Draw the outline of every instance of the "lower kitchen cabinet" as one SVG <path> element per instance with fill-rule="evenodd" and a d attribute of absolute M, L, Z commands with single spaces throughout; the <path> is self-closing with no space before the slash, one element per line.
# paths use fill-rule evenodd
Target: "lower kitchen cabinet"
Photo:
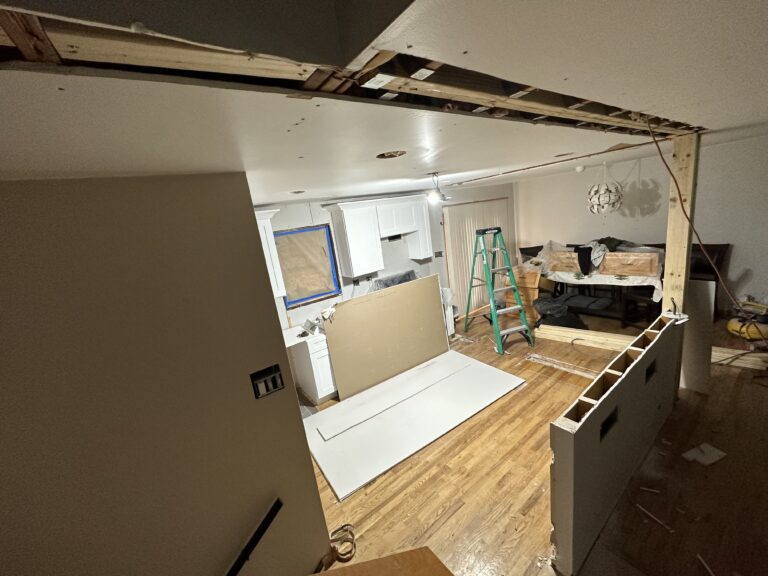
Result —
<path fill-rule="evenodd" d="M 288 351 L 293 368 L 296 383 L 301 389 L 304 394 L 313 404 L 317 405 L 329 399 L 335 395 L 336 391 L 326 338 L 322 335 L 314 335 L 299 340 L 288 348 Z"/>

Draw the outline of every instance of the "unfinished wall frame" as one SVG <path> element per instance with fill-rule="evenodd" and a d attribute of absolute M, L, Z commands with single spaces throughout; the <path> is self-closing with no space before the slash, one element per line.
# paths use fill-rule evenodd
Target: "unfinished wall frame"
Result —
<path fill-rule="evenodd" d="M 680 346 L 684 325 L 671 315 L 663 315 L 621 352 L 601 374 L 597 376 L 584 392 L 550 427 L 550 441 L 554 456 L 550 470 L 553 526 L 552 542 L 555 546 L 554 567 L 563 575 L 570 576 L 578 572 L 631 477 L 646 455 L 661 427 L 671 412 L 675 398 Z"/>

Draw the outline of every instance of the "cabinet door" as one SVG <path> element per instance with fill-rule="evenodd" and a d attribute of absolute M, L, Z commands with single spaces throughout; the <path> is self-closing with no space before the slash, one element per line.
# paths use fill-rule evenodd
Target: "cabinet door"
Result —
<path fill-rule="evenodd" d="M 286 292 L 277 252 L 270 219 L 257 219 L 258 227 L 267 266 L 271 286 L 275 297 L 282 297 L 286 295 Z"/>
<path fill-rule="evenodd" d="M 420 204 L 419 201 L 408 200 L 394 205 L 395 218 L 398 234 L 404 234 L 416 231 L 419 227 L 419 221 L 415 212 L 414 208 Z"/>
<path fill-rule="evenodd" d="M 418 226 L 416 232 L 407 235 L 406 238 L 409 254 L 409 258 L 419 260 L 432 258 L 432 254 L 431 233 L 430 229 L 428 208 L 426 199 L 413 203 L 411 206 L 413 217 Z"/>
<path fill-rule="evenodd" d="M 378 221 L 380 238 L 384 238 L 398 234 L 397 229 L 395 207 L 392 203 L 383 203 L 376 206 Z"/>
<path fill-rule="evenodd" d="M 315 374 L 315 379 L 318 398 L 322 398 L 335 392 L 336 390 L 328 349 L 323 351 L 312 353 L 312 361 Z"/>
<path fill-rule="evenodd" d="M 376 206 L 369 205 L 360 207 L 344 207 L 343 213 L 351 273 L 351 277 L 358 277 L 384 269 L 382 248 L 380 239 Z"/>
<path fill-rule="evenodd" d="M 402 201 L 384 201 L 376 206 L 380 235 L 381 238 L 414 232 L 418 229 L 418 221 L 414 213 L 414 200 L 404 200 Z"/>

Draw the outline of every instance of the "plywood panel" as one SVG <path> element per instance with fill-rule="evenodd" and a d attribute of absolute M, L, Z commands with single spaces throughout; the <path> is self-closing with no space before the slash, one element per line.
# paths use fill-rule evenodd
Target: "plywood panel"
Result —
<path fill-rule="evenodd" d="M 632 275 L 649 276 L 656 275 L 658 271 L 659 258 L 657 253 L 629 253 L 613 252 L 605 255 L 599 267 L 599 273 L 604 274 L 634 276 Z M 552 261 L 550 266 L 553 271 L 570 272 L 579 272 L 578 258 L 576 252 L 557 251 L 552 253 Z"/>
<path fill-rule="evenodd" d="M 326 333 L 337 389 L 342 400 L 441 354 L 449 350 L 437 274 L 428 277 L 375 292 L 340 303 L 331 321 L 326 323 Z"/>

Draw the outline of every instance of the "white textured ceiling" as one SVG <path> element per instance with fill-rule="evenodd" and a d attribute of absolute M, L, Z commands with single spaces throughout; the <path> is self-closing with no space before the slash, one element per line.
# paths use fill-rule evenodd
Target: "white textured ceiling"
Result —
<path fill-rule="evenodd" d="M 714 129 L 768 122 L 768 2 L 764 0 L 658 0 L 616 1 L 596 0 L 542 1 L 520 0 L 417 0 L 373 43 L 374 48 L 394 50 L 497 76 L 504 79 Z"/>
<path fill-rule="evenodd" d="M 0 70 L 0 179 L 73 177 L 237 171 L 247 170 L 255 203 L 386 193 L 428 188 L 428 172 L 439 171 L 444 185 L 480 175 L 550 162 L 563 153 L 585 154 L 600 151 L 620 143 L 642 143 L 646 138 L 514 122 L 326 98 L 298 99 L 283 94 L 152 81 Z M 406 150 L 406 156 L 389 160 L 375 159 L 376 154 L 390 150 Z M 307 190 L 301 197 L 289 194 L 296 189 Z"/>

